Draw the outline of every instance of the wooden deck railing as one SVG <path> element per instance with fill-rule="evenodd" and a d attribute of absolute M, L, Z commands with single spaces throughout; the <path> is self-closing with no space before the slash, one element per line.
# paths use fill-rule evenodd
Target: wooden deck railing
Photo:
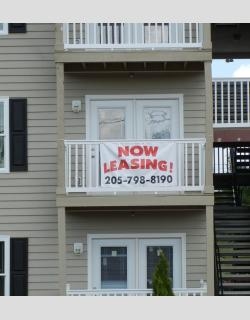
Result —
<path fill-rule="evenodd" d="M 162 23 L 68 23 L 64 24 L 64 48 L 67 49 L 147 49 L 164 48 L 162 49 L 173 48 L 179 48 L 202 47 L 202 24 L 196 23 L 168 23 L 164 22 Z"/>

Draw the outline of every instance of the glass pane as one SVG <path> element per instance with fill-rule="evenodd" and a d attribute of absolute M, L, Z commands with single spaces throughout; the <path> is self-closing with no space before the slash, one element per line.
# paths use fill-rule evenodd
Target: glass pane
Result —
<path fill-rule="evenodd" d="M 3 23 L 0 23 L 0 32 L 3 31 Z"/>
<path fill-rule="evenodd" d="M 2 136 L 0 136 L 0 168 L 4 168 L 4 137 Z"/>
<path fill-rule="evenodd" d="M 101 250 L 101 288 L 104 289 L 112 288 L 123 289 L 127 288 L 127 247 L 102 247 Z"/>
<path fill-rule="evenodd" d="M 172 281 L 173 281 L 173 247 L 171 246 L 147 246 L 147 288 L 152 288 L 152 279 L 156 264 L 158 263 L 159 259 L 160 252 L 163 252 L 166 257 L 168 261 L 169 269 L 169 276 Z"/>
<path fill-rule="evenodd" d="M 99 139 L 103 140 L 108 139 L 124 139 L 125 137 L 125 113 L 123 109 L 113 109 L 109 108 L 111 109 L 99 109 Z"/>
<path fill-rule="evenodd" d="M 4 106 L 3 102 L 0 102 L 0 134 L 3 134 L 4 132 Z"/>
<path fill-rule="evenodd" d="M 144 108 L 144 112 L 145 136 L 146 139 L 171 139 L 171 112 L 170 108 Z"/>
<path fill-rule="evenodd" d="M 0 242 L 0 274 L 5 272 L 4 269 L 4 242 Z"/>
<path fill-rule="evenodd" d="M 4 286 L 4 281 L 5 277 L 4 276 L 0 276 L 0 296 L 4 296 L 5 287 Z"/>

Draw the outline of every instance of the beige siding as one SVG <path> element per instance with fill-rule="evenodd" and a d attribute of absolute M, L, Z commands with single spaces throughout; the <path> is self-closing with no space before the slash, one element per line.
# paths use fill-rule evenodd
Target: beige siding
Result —
<path fill-rule="evenodd" d="M 57 213 L 55 201 L 56 181 L 56 78 L 54 58 L 55 24 L 27 24 L 27 34 L 12 34 L 0 37 L 0 96 L 23 97 L 28 98 L 28 158 L 29 168 L 28 172 L 1 174 L 0 181 L 0 235 L 9 235 L 13 237 L 29 237 L 29 295 L 58 295 L 58 248 Z M 182 212 L 168 212 L 161 214 L 154 212 L 133 216 L 124 213 L 98 214 L 68 213 L 66 222 L 67 234 L 67 282 L 76 288 L 87 288 L 87 233 L 105 233 L 182 232 L 187 234 L 187 287 L 199 287 L 199 279 L 206 279 L 206 239 L 205 210 Z M 65 74 L 65 139 L 83 139 L 86 133 L 84 96 L 98 94 L 184 94 L 184 127 L 185 137 L 205 137 L 205 85 L 203 72 L 181 72 L 158 75 L 154 74 L 136 74 L 132 80 L 127 74 L 97 75 Z M 84 254 L 79 257 L 73 255 L 72 246 L 74 242 L 84 242 Z M 71 112 L 71 102 L 78 99 L 82 101 L 83 111 L 78 114 Z"/>
<path fill-rule="evenodd" d="M 99 213 L 101 214 L 90 213 L 86 214 L 82 213 L 67 213 L 66 222 L 67 254 L 67 283 L 71 284 L 72 288 L 80 289 L 88 287 L 87 279 L 88 275 L 87 270 L 88 265 L 87 256 L 87 234 L 96 233 L 186 233 L 186 253 L 187 287 L 200 287 L 199 281 L 202 279 L 206 280 L 206 223 L 205 210 L 193 211 L 176 211 L 172 212 L 166 209 L 166 213 L 159 213 L 152 211 L 147 214 L 136 214 L 134 215 L 117 212 L 107 214 Z M 73 254 L 73 242 L 83 242 L 84 246 L 84 252 L 80 257 Z"/>
<path fill-rule="evenodd" d="M 203 72 L 189 72 L 183 73 L 166 73 L 165 75 L 141 74 L 135 74 L 134 78 L 130 79 L 128 74 L 120 75 L 115 74 L 111 75 L 93 75 L 65 74 L 65 135 L 67 139 L 82 139 L 85 135 L 86 131 L 85 114 L 85 95 L 90 95 L 107 94 L 111 95 L 122 94 L 184 94 L 184 130 L 185 138 L 196 137 L 205 137 L 205 81 Z M 83 111 L 78 114 L 71 112 L 71 104 L 72 100 L 82 100 Z"/>
<path fill-rule="evenodd" d="M 58 264 L 57 213 L 55 206 L 56 166 L 56 84 L 54 56 L 55 32 L 55 24 L 27 24 L 27 33 L 21 34 L 11 34 L 0 37 L 0 96 L 19 97 L 24 97 L 28 99 L 28 172 L 1 174 L 0 181 L 0 234 L 5 234 L 15 237 L 29 237 L 29 270 L 28 285 L 29 295 L 58 295 Z"/>

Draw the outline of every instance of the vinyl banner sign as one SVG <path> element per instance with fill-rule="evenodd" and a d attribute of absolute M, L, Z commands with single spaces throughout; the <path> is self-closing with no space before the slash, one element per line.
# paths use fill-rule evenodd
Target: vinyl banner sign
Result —
<path fill-rule="evenodd" d="M 101 187 L 118 187 L 127 188 L 132 187 L 136 190 L 136 186 L 141 187 L 145 186 L 146 187 L 160 186 L 167 187 L 177 185 L 177 147 L 175 143 L 161 141 L 152 142 L 134 143 L 125 143 L 108 142 L 100 145 Z"/>

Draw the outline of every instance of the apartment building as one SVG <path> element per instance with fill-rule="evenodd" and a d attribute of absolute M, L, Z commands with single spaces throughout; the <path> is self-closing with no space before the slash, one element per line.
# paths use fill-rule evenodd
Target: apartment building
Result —
<path fill-rule="evenodd" d="M 168 257 L 174 290 L 177 295 L 214 295 L 214 258 L 213 117 L 213 101 L 211 68 L 212 56 L 211 25 L 196 23 L 120 23 L 16 24 L 2 24 L 0 26 L 0 119 L 1 123 L 0 230 L 0 294 L 5 295 L 80 295 L 97 294 L 150 295 L 152 286 L 152 275 L 160 250 Z"/>

